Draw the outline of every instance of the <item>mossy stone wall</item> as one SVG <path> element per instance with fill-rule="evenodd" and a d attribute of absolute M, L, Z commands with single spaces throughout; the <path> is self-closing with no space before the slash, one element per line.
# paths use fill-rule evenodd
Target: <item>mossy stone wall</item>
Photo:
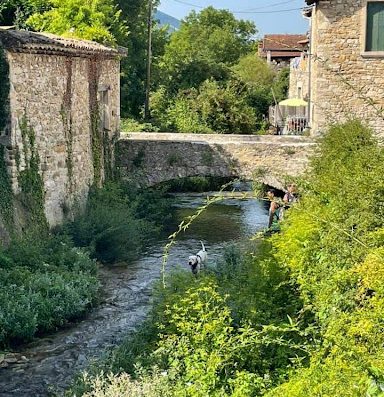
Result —
<path fill-rule="evenodd" d="M 68 55 L 36 54 L 8 52 L 12 89 L 10 95 L 11 115 L 14 122 L 12 126 L 12 146 L 10 150 L 14 155 L 8 162 L 13 191 L 17 195 L 21 195 L 23 190 L 21 175 L 29 174 L 32 151 L 37 154 L 33 158 L 33 163 L 42 182 L 43 209 L 49 225 L 54 226 L 61 223 L 67 216 L 71 216 L 85 205 L 90 186 L 104 179 L 104 153 L 109 151 L 104 150 L 104 144 L 112 142 L 118 133 L 119 125 L 119 59 L 93 58 Z M 96 111 L 99 107 L 101 89 L 108 90 L 108 106 L 103 108 L 109 112 L 109 130 L 104 131 L 100 112 Z M 94 118 L 99 118 L 97 134 L 102 138 L 104 134 L 111 138 L 107 140 L 99 139 L 100 145 L 95 145 L 95 127 Z M 24 131 L 33 131 L 33 149 L 29 142 L 29 135 Z M 95 72 L 89 74 L 90 69 Z"/>

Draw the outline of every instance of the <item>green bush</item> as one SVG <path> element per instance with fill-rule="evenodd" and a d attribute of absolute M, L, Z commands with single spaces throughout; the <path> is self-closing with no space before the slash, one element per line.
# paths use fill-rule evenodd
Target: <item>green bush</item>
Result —
<path fill-rule="evenodd" d="M 356 120 L 345 124 L 332 126 L 320 142 L 309 171 L 301 185 L 301 201 L 287 212 L 279 234 L 242 249 L 228 248 L 223 263 L 195 279 L 186 272 L 172 275 L 166 287 L 158 289 L 153 310 L 144 330 L 115 351 L 109 367 L 113 372 L 128 372 L 132 377 L 110 378 L 110 391 L 116 388 L 116 381 L 134 382 L 136 387 L 144 388 L 154 374 L 162 373 L 161 384 L 171 396 L 233 396 L 304 397 L 308 396 L 377 397 L 384 395 L 384 336 L 383 329 L 384 307 L 384 178 L 384 151 L 370 131 Z M 151 394 L 160 397 L 163 389 L 154 387 Z"/>
<path fill-rule="evenodd" d="M 167 111 L 166 116 L 168 128 L 173 131 L 187 133 L 210 133 L 214 132 L 205 122 L 202 118 L 199 113 L 196 112 L 196 99 L 191 99 L 183 96 L 183 94 L 179 94 L 172 102 Z"/>
<path fill-rule="evenodd" d="M 55 330 L 70 321 L 79 318 L 96 303 L 99 289 L 99 282 L 96 276 L 96 265 L 86 252 L 73 246 L 67 238 L 56 236 L 47 236 L 42 240 L 36 236 L 29 235 L 12 240 L 9 248 L 0 250 L 0 282 L 2 286 L 0 293 L 0 347 L 22 343 L 32 340 L 37 335 Z"/>
<path fill-rule="evenodd" d="M 77 217 L 73 222 L 66 225 L 65 230 L 73 239 L 75 245 L 88 248 L 93 257 L 105 263 L 112 263 L 120 261 L 130 261 L 136 258 L 143 246 L 149 239 L 158 236 L 161 226 L 171 216 L 169 204 L 160 191 L 145 191 L 141 192 L 129 185 L 115 182 L 109 182 L 101 189 L 95 189 L 91 191 L 85 212 Z"/>
<path fill-rule="evenodd" d="M 279 236 L 273 237 L 278 259 L 287 264 L 300 286 L 301 294 L 307 307 L 311 307 L 315 314 L 320 332 L 320 341 L 317 353 L 312 355 L 310 366 L 305 370 L 293 374 L 289 382 L 270 392 L 268 396 L 304 396 L 311 395 L 334 396 L 383 396 L 384 362 L 383 335 L 380 330 L 384 311 L 383 279 L 384 259 L 383 243 L 384 229 L 383 219 L 384 211 L 384 182 L 382 176 L 384 172 L 384 152 L 370 130 L 357 121 L 351 121 L 345 124 L 333 126 L 320 141 L 316 155 L 312 160 L 311 172 L 306 179 L 306 192 L 299 205 L 291 210 Z"/>
<path fill-rule="evenodd" d="M 127 118 L 123 118 L 122 120 L 121 118 L 121 123 L 120 128 L 122 132 L 155 132 L 159 131 L 159 129 L 150 123 L 146 122 L 146 123 L 133 119 Z"/>
<path fill-rule="evenodd" d="M 221 84 L 212 80 L 207 80 L 200 85 L 198 89 L 179 90 L 177 96 L 167 101 L 164 97 L 168 94 L 164 90 L 160 90 L 152 106 L 154 108 L 153 113 L 154 117 L 158 116 L 158 121 L 163 124 L 162 129 L 166 129 L 179 132 L 192 133 L 253 133 L 256 129 L 256 117 L 254 108 L 249 104 L 246 88 L 236 81 L 230 81 Z"/>
<path fill-rule="evenodd" d="M 296 365 L 291 359 L 296 358 L 298 364 L 307 357 L 303 332 L 297 325 L 294 319 L 289 320 L 301 306 L 295 294 L 295 287 L 289 285 L 287 271 L 274 266 L 268 272 L 266 263 L 271 260 L 271 247 L 269 243 L 254 255 L 255 245 L 248 246 L 245 254 L 229 248 L 224 262 L 215 273 L 208 272 L 195 279 L 187 272 L 174 273 L 169 279 L 166 290 L 159 285 L 154 294 L 154 306 L 149 318 L 140 330 L 114 351 L 110 360 L 102 365 L 105 372 L 128 373 L 134 378 L 136 387 L 144 387 L 152 373 L 160 371 L 162 375 L 162 388 L 166 383 L 169 396 L 247 396 L 260 395 L 273 385 L 279 383 L 288 369 Z M 92 382 L 79 382 L 74 390 L 81 395 L 86 391 L 96 390 L 97 370 Z M 105 385 L 111 383 L 105 390 L 115 390 L 117 381 L 115 377 L 109 379 L 97 379 Z M 151 390 L 154 396 L 161 396 L 161 389 Z M 287 305 L 286 300 L 293 297 L 294 301 Z M 264 305 L 270 308 L 263 314 Z M 131 379 L 123 375 L 123 380 Z"/>

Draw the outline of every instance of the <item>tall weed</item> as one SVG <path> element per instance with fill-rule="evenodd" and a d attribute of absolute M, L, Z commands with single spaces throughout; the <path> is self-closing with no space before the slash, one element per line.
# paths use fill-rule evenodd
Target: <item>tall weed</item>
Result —
<path fill-rule="evenodd" d="M 383 396 L 384 360 L 382 321 L 384 313 L 384 297 L 381 285 L 384 266 L 383 238 L 384 234 L 384 151 L 370 130 L 357 121 L 351 121 L 343 125 L 334 125 L 320 141 L 317 154 L 312 160 L 311 172 L 307 177 L 307 190 L 299 205 L 290 211 L 280 235 L 274 237 L 274 244 L 279 261 L 287 264 L 300 286 L 301 295 L 306 305 L 311 307 L 316 317 L 320 331 L 321 343 L 317 353 L 312 355 L 310 365 L 307 369 L 294 374 L 289 382 L 270 392 L 267 396 L 302 396 L 313 395 L 332 396 Z"/>
<path fill-rule="evenodd" d="M 65 230 L 73 239 L 74 243 L 78 246 L 88 248 L 93 257 L 105 263 L 112 263 L 124 261 L 128 262 L 136 258 L 143 247 L 151 238 L 157 237 L 163 225 L 171 217 L 170 205 L 161 192 L 153 191 L 140 191 L 123 183 L 109 182 L 101 189 L 96 189 L 91 192 L 85 212 L 77 216 L 73 222 L 66 225 Z"/>

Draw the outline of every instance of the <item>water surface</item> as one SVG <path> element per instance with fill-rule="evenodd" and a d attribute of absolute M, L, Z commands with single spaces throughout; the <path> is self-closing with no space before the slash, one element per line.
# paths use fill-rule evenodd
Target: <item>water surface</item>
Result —
<path fill-rule="evenodd" d="M 82 321 L 53 335 L 37 340 L 19 351 L 27 359 L 11 365 L 7 368 L 0 369 L 0 397 L 30 397 L 49 396 L 51 390 L 61 393 L 71 382 L 75 374 L 87 367 L 91 361 L 102 357 L 109 349 L 118 344 L 144 320 L 150 307 L 152 285 L 160 276 L 163 248 L 167 241 L 165 236 L 145 250 L 137 261 L 126 266 L 117 266 L 101 269 L 104 297 L 103 303 Z M 180 268 L 190 272 L 187 264 L 188 256 L 196 253 L 201 248 L 200 239 L 206 245 L 208 256 L 208 265 L 213 265 L 222 257 L 225 247 L 265 227 L 267 223 L 267 210 L 263 203 L 253 200 L 228 199 L 210 206 L 191 226 L 185 233 L 180 234 L 169 255 L 167 269 Z M 167 225 L 169 230 L 176 230 L 178 223 L 187 216 L 191 215 L 205 202 L 206 194 L 179 194 L 175 196 L 175 225 Z"/>

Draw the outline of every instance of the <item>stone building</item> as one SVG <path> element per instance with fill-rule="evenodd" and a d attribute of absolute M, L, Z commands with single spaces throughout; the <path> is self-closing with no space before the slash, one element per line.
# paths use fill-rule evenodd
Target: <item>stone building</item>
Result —
<path fill-rule="evenodd" d="M 305 52 L 303 52 L 300 57 L 293 58 L 290 63 L 289 87 L 288 98 L 299 98 L 307 101 L 309 97 L 309 65 L 308 54 Z"/>
<path fill-rule="evenodd" d="M 384 0 L 306 0 L 307 5 L 313 6 L 306 14 L 311 17 L 311 54 L 310 117 L 312 133 L 317 134 L 324 130 L 329 123 L 342 121 L 352 117 L 357 117 L 365 121 L 376 131 L 382 135 L 384 131 L 384 18 Z"/>
<path fill-rule="evenodd" d="M 266 59 L 268 63 L 282 67 L 289 67 L 290 60 L 301 55 L 307 41 L 306 35 L 296 34 L 266 34 L 259 44 L 258 52 L 259 56 Z"/>
<path fill-rule="evenodd" d="M 20 194 L 28 171 L 30 178 L 34 171 L 42 183 L 42 198 L 44 210 L 48 223 L 52 226 L 60 223 L 66 215 L 85 203 L 89 189 L 92 184 L 101 184 L 113 160 L 113 144 L 119 134 L 120 108 L 120 57 L 124 54 L 120 50 L 106 47 L 94 42 L 63 38 L 55 35 L 0 29 L 0 147 L 7 169 L 13 192 L 16 196 Z"/>

